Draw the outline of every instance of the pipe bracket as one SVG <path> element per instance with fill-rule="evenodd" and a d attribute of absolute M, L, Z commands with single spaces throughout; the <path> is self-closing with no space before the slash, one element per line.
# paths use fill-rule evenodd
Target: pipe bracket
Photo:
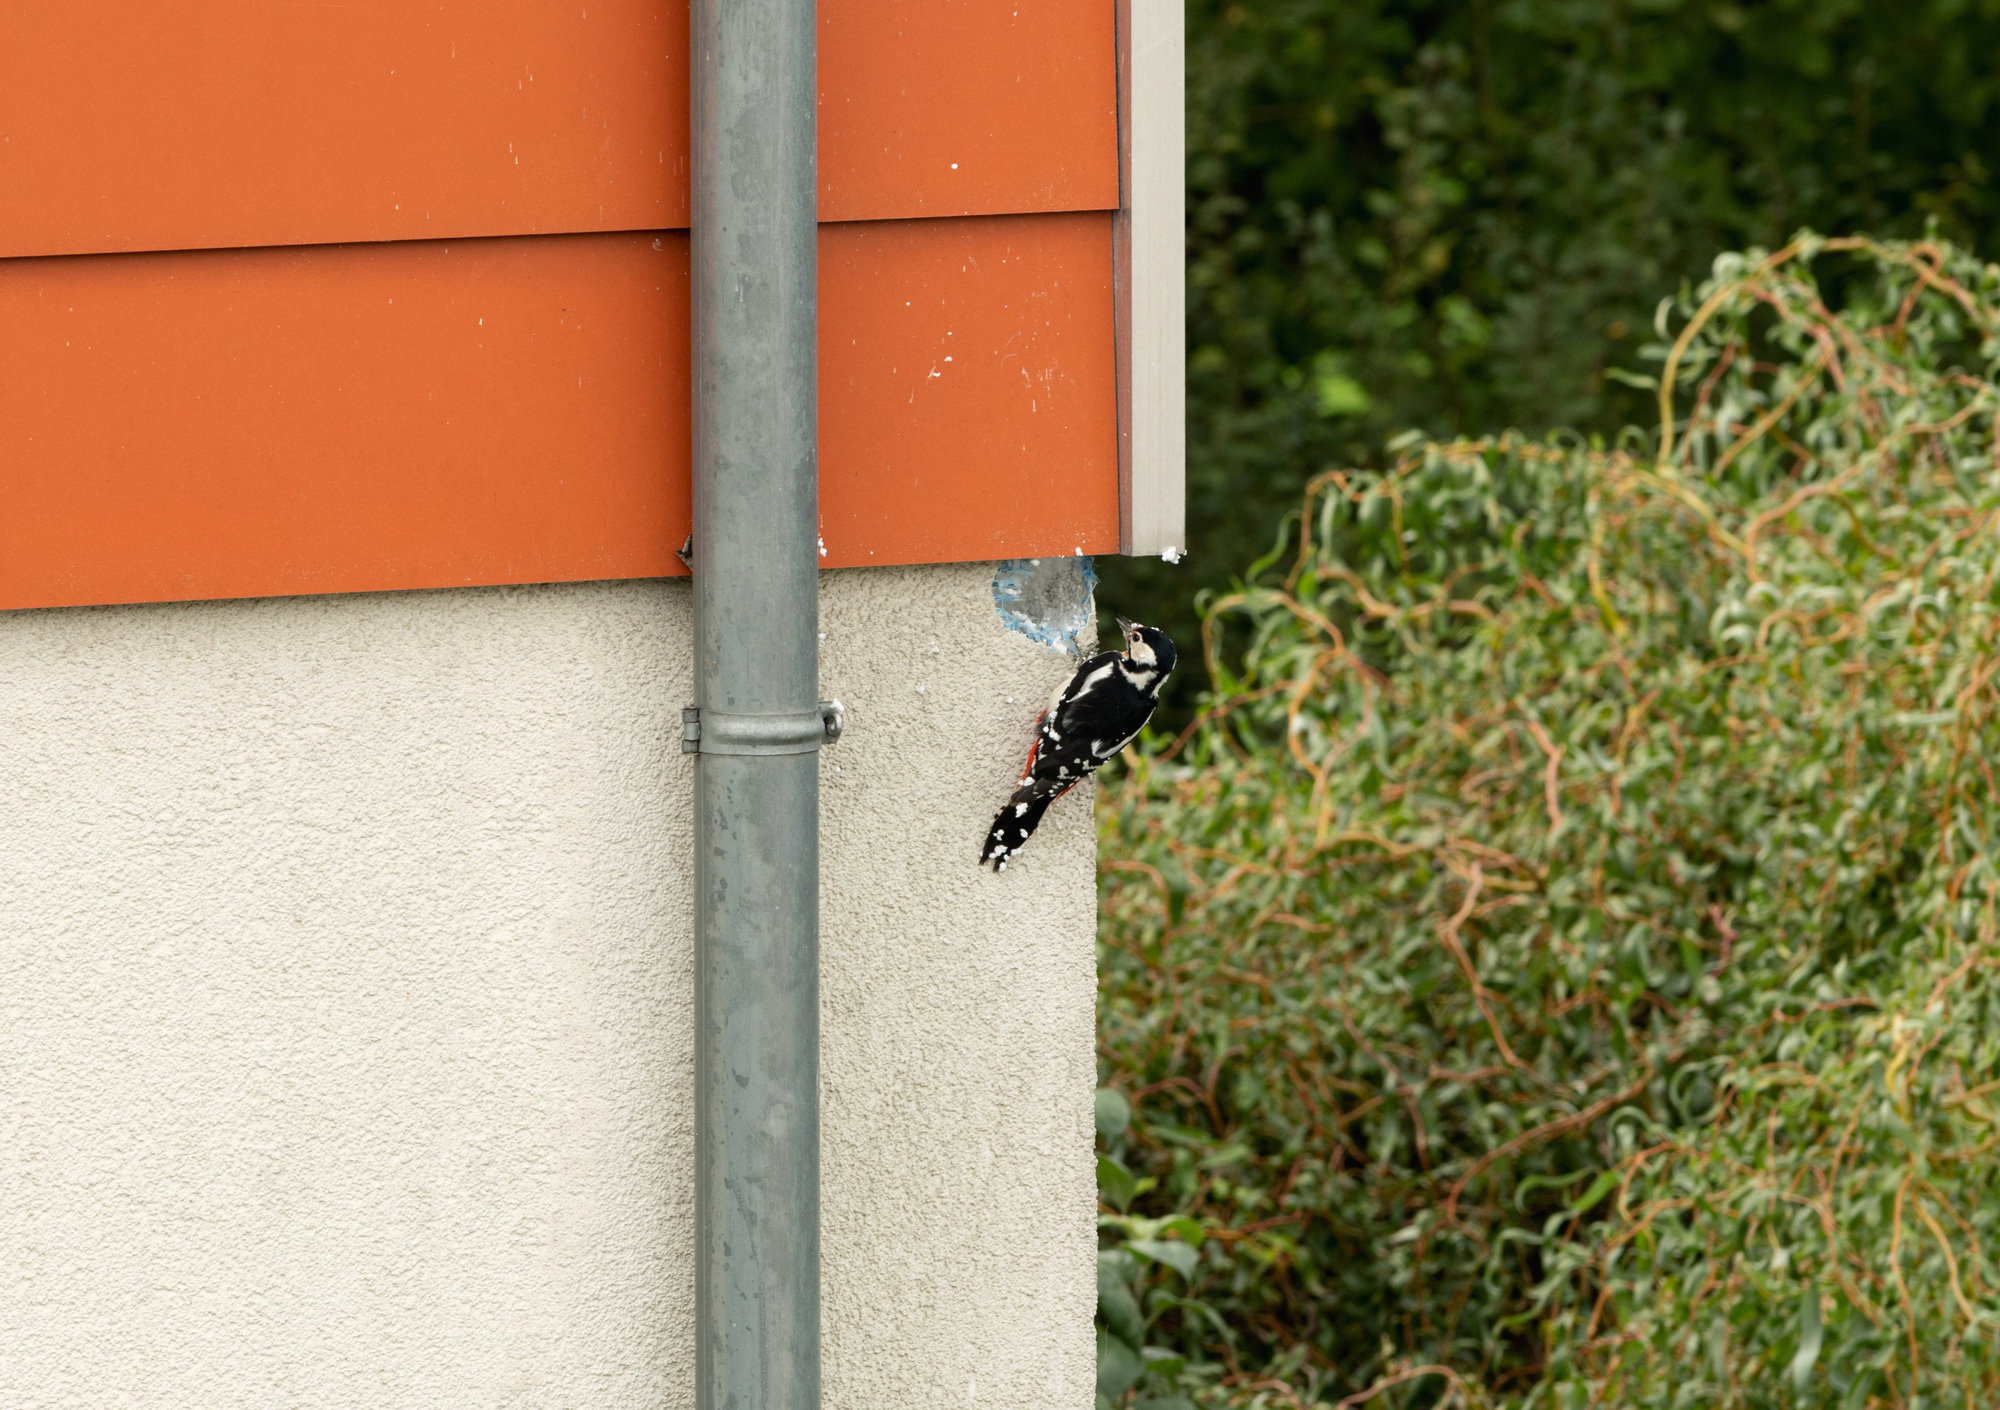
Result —
<path fill-rule="evenodd" d="M 844 721 L 844 709 L 838 701 L 821 701 L 813 712 L 743 713 L 702 710 L 691 705 L 682 710 L 682 752 L 724 755 L 788 755 L 814 752 L 839 739 Z"/>

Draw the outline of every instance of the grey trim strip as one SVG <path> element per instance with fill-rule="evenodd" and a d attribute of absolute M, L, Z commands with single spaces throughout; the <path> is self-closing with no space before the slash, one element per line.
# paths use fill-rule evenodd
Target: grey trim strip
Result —
<path fill-rule="evenodd" d="M 1179 560 L 1186 547 L 1185 452 L 1185 0 L 1116 0 L 1121 205 L 1113 220 L 1114 314 L 1118 401 L 1121 553 Z"/>

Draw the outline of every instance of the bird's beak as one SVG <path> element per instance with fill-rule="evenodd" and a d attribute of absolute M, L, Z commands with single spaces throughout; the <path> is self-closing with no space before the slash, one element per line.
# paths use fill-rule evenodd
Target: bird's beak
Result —
<path fill-rule="evenodd" d="M 1132 621 L 1121 616 L 1116 616 L 1116 620 L 1122 632 L 1129 635 L 1134 629 L 1135 625 Z"/>

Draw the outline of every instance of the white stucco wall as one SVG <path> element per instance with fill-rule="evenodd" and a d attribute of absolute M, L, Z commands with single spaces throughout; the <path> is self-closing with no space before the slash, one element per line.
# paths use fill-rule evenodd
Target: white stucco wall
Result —
<path fill-rule="evenodd" d="M 675 1407 L 692 1406 L 692 965 L 688 810 L 693 762 L 678 752 L 678 711 L 688 697 L 686 584 L 644 582 L 13 613 L 0 618 L 0 1333 L 0 1403 L 8 1406 Z M 822 584 L 825 686 L 849 705 L 849 734 L 823 758 L 823 1210 L 826 1404 L 830 1407 L 1087 1407 L 1092 1382 L 1092 842 L 1086 798 L 1065 799 L 1023 858 L 998 878 L 972 864 L 982 832 L 1027 747 L 1030 718 L 1068 663 L 1000 625 L 988 565 L 827 573 Z"/>

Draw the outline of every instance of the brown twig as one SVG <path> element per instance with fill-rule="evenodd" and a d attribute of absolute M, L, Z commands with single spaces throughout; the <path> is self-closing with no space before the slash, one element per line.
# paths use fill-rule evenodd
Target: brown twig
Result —
<path fill-rule="evenodd" d="M 1446 1377 L 1456 1391 L 1470 1399 L 1470 1392 L 1457 1372 L 1448 1366 L 1436 1363 L 1409 1368 L 1380 1380 L 1365 1390 L 1349 1396 L 1336 1403 L 1336 1410 L 1350 1410 L 1396 1386 L 1421 1377 L 1436 1375 Z"/>

